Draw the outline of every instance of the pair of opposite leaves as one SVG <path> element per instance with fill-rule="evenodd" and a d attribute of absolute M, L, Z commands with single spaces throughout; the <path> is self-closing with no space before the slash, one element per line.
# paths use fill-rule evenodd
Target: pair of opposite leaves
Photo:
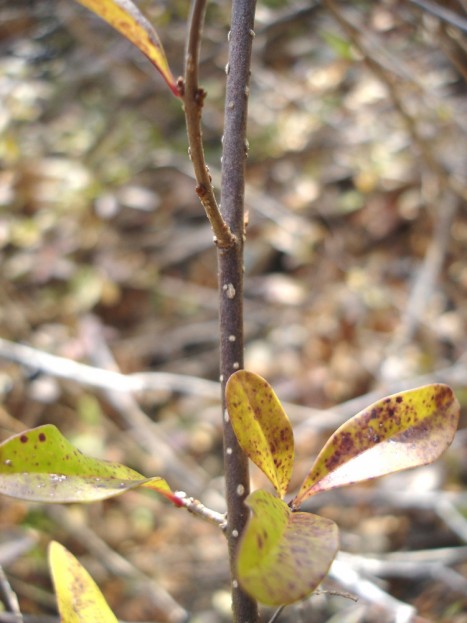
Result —
<path fill-rule="evenodd" d="M 287 505 L 283 500 L 291 477 L 294 455 L 293 435 L 289 420 L 270 385 L 256 374 L 240 370 L 229 379 L 226 393 L 229 416 L 240 445 L 253 462 L 266 474 L 278 493 L 278 497 L 262 490 L 253 492 L 245 501 L 253 512 L 240 544 L 238 560 L 238 581 L 257 600 L 270 605 L 292 603 L 309 595 L 324 578 L 337 551 L 337 527 L 331 520 L 298 511 L 304 500 L 316 493 L 433 461 L 449 446 L 457 427 L 459 407 L 450 387 L 436 384 L 390 396 L 372 405 L 343 424 L 330 438 L 318 456 L 294 499 Z M 184 505 L 182 499 L 159 477 L 146 478 L 128 467 L 85 456 L 64 438 L 53 425 L 45 425 L 12 437 L 0 445 L 0 493 L 27 500 L 46 502 L 90 502 L 116 496 L 127 490 L 141 487 L 153 489 L 178 506 Z"/>
<path fill-rule="evenodd" d="M 238 578 L 245 590 L 258 600 L 272 606 L 292 603 L 311 594 L 326 575 L 338 549 L 337 526 L 330 520 L 308 513 L 296 512 L 307 498 L 317 493 L 434 461 L 450 444 L 457 428 L 460 409 L 451 389 L 443 384 L 435 384 L 387 397 L 364 410 L 346 422 L 332 435 L 319 454 L 295 497 L 287 505 L 283 500 L 291 478 L 294 458 L 294 441 L 291 425 L 274 391 L 264 379 L 248 371 L 239 371 L 230 377 L 225 391 L 231 424 L 242 449 L 270 480 L 279 497 L 262 490 L 254 491 L 245 501 L 253 513 L 240 544 L 237 564 Z"/>

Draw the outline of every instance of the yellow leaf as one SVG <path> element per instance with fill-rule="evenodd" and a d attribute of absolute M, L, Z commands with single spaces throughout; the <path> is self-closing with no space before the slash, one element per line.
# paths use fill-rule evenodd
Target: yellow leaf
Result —
<path fill-rule="evenodd" d="M 163 48 L 156 31 L 131 0 L 76 0 L 98 15 L 131 42 L 148 58 L 161 74 L 175 96 L 180 96 L 176 82 L 169 67 Z"/>
<path fill-rule="evenodd" d="M 152 489 L 165 497 L 178 506 L 180 502 L 165 480 L 159 477 L 146 478 L 127 466 L 90 457 L 83 454 L 66 439 L 55 426 L 48 424 L 19 433 L 0 444 L 0 493 L 25 500 L 54 503 L 91 502 L 105 499 L 119 495 L 128 490 L 143 487 Z"/>
<path fill-rule="evenodd" d="M 111 610 L 101 592 L 89 574 L 74 556 L 65 548 L 57 542 L 51 541 L 49 548 L 49 562 L 56 594 L 61 623 L 118 623 L 117 619 Z"/>
<path fill-rule="evenodd" d="M 285 494 L 291 477 L 294 457 L 294 445 L 293 434 L 290 422 L 279 400 L 270 385 L 260 376 L 248 371 L 242 370 L 233 374 L 229 379 L 226 389 L 226 396 L 228 412 L 234 432 L 241 447 L 248 456 L 263 472 L 267 476 L 282 498 Z"/>
<path fill-rule="evenodd" d="M 253 511 L 241 540 L 237 563 L 238 578 L 244 590 L 257 600 L 270 606 L 277 606 L 293 603 L 309 596 L 324 579 L 337 552 L 338 546 L 338 532 L 336 524 L 331 520 L 308 513 L 294 512 L 281 500 L 262 490 L 256 490 L 246 499 L 246 503 Z"/>
<path fill-rule="evenodd" d="M 437 459 L 451 443 L 457 428 L 460 412 L 460 406 L 451 388 L 443 384 L 433 384 L 389 396 L 371 405 L 343 424 L 329 439 L 319 454 L 292 504 L 293 508 L 299 508 L 305 499 L 319 492 L 377 477 L 405 469 L 430 463 Z"/>

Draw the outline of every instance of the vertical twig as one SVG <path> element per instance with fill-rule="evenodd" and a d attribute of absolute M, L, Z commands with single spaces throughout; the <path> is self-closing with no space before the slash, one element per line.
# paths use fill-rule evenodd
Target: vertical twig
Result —
<path fill-rule="evenodd" d="M 246 525 L 248 514 L 244 501 L 249 492 L 248 460 L 238 444 L 227 415 L 225 401 L 225 385 L 231 373 L 243 367 L 243 253 L 244 231 L 244 201 L 247 109 L 255 7 L 256 0 L 233 0 L 232 7 L 228 71 L 225 108 L 221 194 L 222 211 L 216 201 L 204 156 L 201 128 L 201 115 L 205 92 L 198 83 L 199 52 L 206 0 L 193 0 L 186 51 L 184 79 L 178 83 L 184 106 L 190 154 L 197 182 L 196 190 L 213 228 L 218 249 L 220 336 L 220 372 L 224 418 L 224 461 L 227 509 L 227 535 L 232 584 L 233 623 L 256 623 L 258 619 L 257 603 L 242 590 L 237 581 L 235 564 L 239 539 Z"/>
<path fill-rule="evenodd" d="M 249 492 L 248 460 L 239 446 L 229 421 L 225 406 L 225 385 L 230 375 L 243 366 L 243 252 L 244 230 L 244 200 L 247 110 L 255 7 L 255 0 L 232 0 L 232 10 L 225 106 L 221 193 L 221 213 L 237 241 L 231 248 L 218 248 L 220 312 L 221 381 L 224 413 L 224 462 L 228 521 L 227 536 L 231 571 L 233 619 L 234 623 L 255 623 L 258 619 L 257 603 L 242 590 L 237 581 L 235 564 L 239 539 L 246 525 L 249 513 L 243 501 Z"/>
<path fill-rule="evenodd" d="M 220 248 L 232 246 L 236 240 L 222 216 L 214 194 L 211 177 L 205 161 L 201 124 L 201 115 L 206 92 L 199 86 L 198 77 L 199 57 L 201 41 L 201 35 L 205 17 L 206 0 L 193 0 L 189 22 L 189 28 L 185 56 L 185 66 L 184 79 L 179 79 L 179 90 L 183 101 L 190 154 L 197 183 L 196 192 L 204 208 L 214 233 L 216 243 Z"/>

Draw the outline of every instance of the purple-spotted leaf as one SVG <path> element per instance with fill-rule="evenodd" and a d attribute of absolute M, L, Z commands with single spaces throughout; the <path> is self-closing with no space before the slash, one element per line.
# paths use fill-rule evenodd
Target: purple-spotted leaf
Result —
<path fill-rule="evenodd" d="M 161 74 L 174 95 L 180 96 L 177 85 L 169 67 L 163 48 L 156 31 L 131 0 L 76 0 L 95 13 L 118 31 L 131 42 L 148 58 Z"/>
<path fill-rule="evenodd" d="M 242 370 L 233 374 L 229 379 L 226 389 L 227 408 L 232 426 L 241 448 L 269 479 L 282 498 L 285 494 L 291 477 L 294 457 L 294 443 L 292 429 L 288 418 L 279 400 L 270 385 L 261 377 L 251 372 Z"/>
<path fill-rule="evenodd" d="M 118 623 L 117 619 L 111 610 L 101 592 L 90 575 L 72 554 L 57 542 L 52 541 L 49 546 L 48 557 L 57 600 L 61 623 Z"/>
<path fill-rule="evenodd" d="M 89 457 L 83 454 L 62 436 L 58 429 L 52 425 L 44 425 L 16 435 L 8 439 L 0 445 L 0 493 L 25 500 L 55 503 L 78 502 L 90 502 L 104 499 L 119 495 L 127 490 L 139 487 L 151 488 L 178 505 L 176 497 L 164 479 L 158 477 L 148 478 L 123 465 Z"/>
<path fill-rule="evenodd" d="M 343 424 L 329 439 L 321 451 L 292 504 L 297 509 L 305 499 L 319 492 L 373 478 L 397 471 L 430 463 L 439 457 L 451 443 L 458 425 L 460 406 L 451 389 L 443 384 L 433 384 L 393 395 L 376 402 Z"/>
<path fill-rule="evenodd" d="M 257 490 L 248 496 L 246 501 L 252 512 L 240 544 L 237 565 L 238 580 L 245 591 L 261 603 L 271 606 L 276 606 L 293 603 L 309 596 L 325 577 L 338 550 L 338 532 L 336 524 L 331 520 L 308 513 L 294 512 L 282 501 L 265 491 Z"/>

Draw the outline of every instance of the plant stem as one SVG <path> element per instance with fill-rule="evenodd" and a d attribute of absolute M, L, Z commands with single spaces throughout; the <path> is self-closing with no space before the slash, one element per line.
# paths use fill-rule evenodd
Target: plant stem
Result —
<path fill-rule="evenodd" d="M 257 603 L 240 588 L 236 575 L 236 559 L 239 540 L 248 519 L 248 510 L 244 503 L 245 498 L 249 493 L 249 480 L 248 459 L 239 446 L 227 415 L 225 401 L 225 385 L 230 375 L 238 369 L 243 368 L 243 250 L 245 214 L 244 203 L 247 109 L 255 7 L 255 0 L 232 0 L 232 10 L 225 107 L 221 190 L 221 213 L 235 238 L 235 244 L 228 248 L 218 248 L 219 291 L 220 299 L 220 366 L 224 416 L 224 465 L 226 485 L 227 517 L 227 535 L 231 571 L 233 623 L 256 623 L 258 619 Z"/>
<path fill-rule="evenodd" d="M 200 501 L 188 496 L 184 491 L 178 491 L 174 494 L 179 506 L 186 508 L 192 514 L 210 523 L 219 527 L 223 531 L 225 531 L 227 527 L 226 516 L 211 509 L 202 504 Z"/>
<path fill-rule="evenodd" d="M 215 241 L 219 248 L 230 247 L 234 244 L 235 238 L 221 215 L 214 193 L 208 168 L 206 165 L 202 138 L 201 121 L 201 114 L 206 92 L 199 87 L 198 78 L 199 56 L 201 40 L 201 35 L 205 14 L 206 0 L 193 0 L 189 22 L 189 29 L 185 57 L 185 70 L 184 80 L 179 82 L 180 93 L 183 100 L 190 155 L 197 183 L 196 192 L 204 208 L 214 233 Z"/>

